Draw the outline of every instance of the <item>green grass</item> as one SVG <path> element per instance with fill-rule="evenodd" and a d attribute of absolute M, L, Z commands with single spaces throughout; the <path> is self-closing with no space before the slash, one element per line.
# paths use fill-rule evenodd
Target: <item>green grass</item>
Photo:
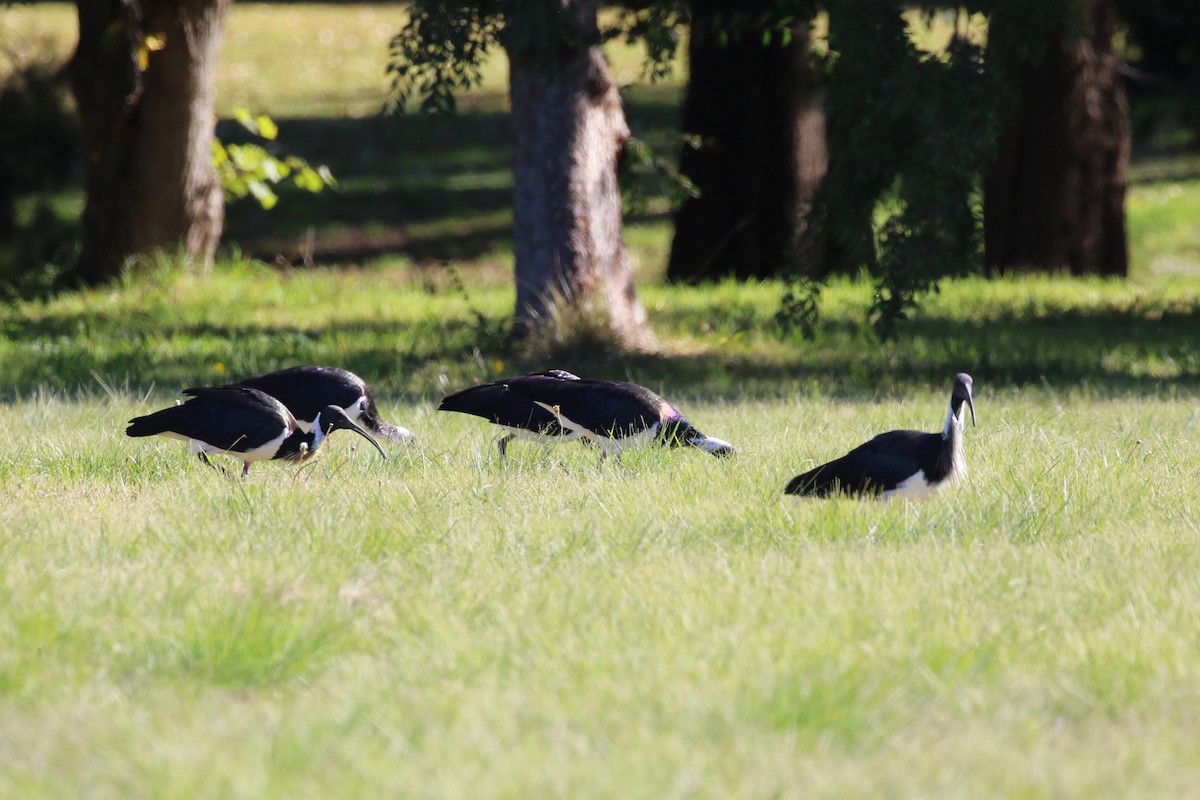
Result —
<path fill-rule="evenodd" d="M 1039 279 L 953 282 L 903 341 L 879 345 L 855 327 L 867 289 L 845 282 L 827 292 L 825 325 L 812 343 L 764 333 L 778 286 L 642 290 L 661 339 L 659 352 L 619 358 L 565 352 L 559 364 L 589 374 L 631 377 L 666 392 L 702 430 L 738 443 L 743 452 L 724 462 L 695 451 L 641 451 L 601 467 L 592 451 L 515 443 L 502 464 L 485 422 L 432 411 L 443 389 L 533 364 L 479 338 L 467 302 L 456 291 L 420 281 L 406 267 L 290 273 L 228 263 L 206 278 L 167 268 L 122 286 L 4 310 L 0 381 L 11 390 L 0 410 L 0 530 L 0 796 L 280 797 L 389 795 L 452 797 L 1187 796 L 1199 775 L 1200 678 L 1199 421 L 1195 283 L 1161 279 L 1148 285 Z M 223 479 L 173 442 L 124 438 L 124 420 L 170 402 L 179 388 L 298 361 L 342 362 L 375 382 L 387 418 L 413 428 L 420 443 L 382 460 L 344 435 L 315 467 L 257 464 L 246 481 Z M 969 481 L 928 503 L 796 502 L 779 495 L 787 478 L 885 428 L 939 426 L 951 372 L 975 373 L 980 427 L 968 430 Z M 470 302 L 493 324 L 507 315 L 510 290 L 481 284 Z"/>
<path fill-rule="evenodd" d="M 1195 347 L 1200 283 L 1181 277 L 1132 282 L 1033 277 L 993 283 L 977 279 L 948 282 L 895 342 L 876 342 L 865 323 L 870 287 L 849 281 L 836 282 L 824 291 L 822 328 L 815 343 L 779 335 L 772 322 L 782 289 L 778 284 L 675 288 L 645 282 L 639 290 L 661 342 L 653 352 L 620 355 L 565 349 L 557 353 L 586 371 L 616 376 L 652 374 L 661 386 L 732 398 L 781 395 L 793 392 L 860 396 L 865 387 L 891 396 L 940 383 L 967 364 L 1003 384 L 1026 387 L 1062 382 L 1106 396 L 1128 392 L 1194 391 L 1200 381 L 1200 355 Z M 153 386 L 168 394 L 183 386 L 269 370 L 282 363 L 327 360 L 346 365 L 374 379 L 386 395 L 399 399 L 434 400 L 446 386 L 540 365 L 543 359 L 512 351 L 497 333 L 513 312 L 510 276 L 468 266 L 466 296 L 446 280 L 445 272 L 414 269 L 406 262 L 366 269 L 277 270 L 251 262 L 223 265 L 215 278 L 166 267 L 117 287 L 65 295 L 53 300 L 8 307 L 0 311 L 0 398 L 18 399 L 45 388 L 73 396 L 110 387 L 140 394 Z"/>
<path fill-rule="evenodd" d="M 352 268 L 293 270 L 228 259 L 204 276 L 161 262 L 112 287 L 0 307 L 0 774 L 0 797 L 798 797 L 1191 797 L 1200 778 L 1200 548 L 1200 371 L 1196 169 L 1188 159 L 1141 159 L 1133 171 L 1129 213 L 1136 281 L 1038 279 L 949 281 L 894 343 L 878 343 L 863 327 L 870 287 L 838 280 L 823 292 L 823 322 L 812 342 L 773 329 L 779 284 L 672 289 L 658 283 L 671 235 L 660 208 L 626 228 L 643 299 L 660 342 L 649 352 L 625 354 L 565 347 L 536 358 L 497 338 L 513 306 L 501 71 L 458 119 L 372 119 L 382 95 L 381 49 L 399 6 L 236 6 L 221 75 L 222 110 L 244 103 L 280 117 L 286 147 L 318 163 L 336 161 L 342 191 L 314 198 L 285 197 L 280 214 L 231 209 L 232 239 L 292 243 L 309 229 L 342 247 L 404 239 L 405 252 Z M 382 461 L 356 437 L 337 435 L 317 465 L 256 464 L 247 480 L 225 480 L 170 441 L 125 438 L 125 420 L 175 401 L 179 390 L 301 362 L 344 364 L 373 382 L 386 418 L 414 429 L 419 443 Z M 601 468 L 593 451 L 513 443 L 503 464 L 485 422 L 432 410 L 446 390 L 552 363 L 584 374 L 636 380 L 666 394 L 705 432 L 736 442 L 742 453 L 723 462 L 698 452 L 639 451 Z M 789 477 L 888 428 L 940 426 L 952 373 L 974 374 L 979 427 L 967 430 L 968 482 L 927 503 L 796 502 L 779 495 Z M 668 144 L 679 83 L 631 90 L 632 123 Z M 70 6 L 6 8 L 0 24 L 41 14 L 70 26 Z M 450 258 L 466 282 L 465 296 L 439 259 Z M 317 32 L 296 39 L 297 13 Z"/>

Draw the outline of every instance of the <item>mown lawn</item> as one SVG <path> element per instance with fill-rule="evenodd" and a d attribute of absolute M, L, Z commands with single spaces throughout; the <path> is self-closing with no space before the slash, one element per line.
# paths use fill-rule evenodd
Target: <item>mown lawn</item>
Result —
<path fill-rule="evenodd" d="M 879 343 L 863 325 L 871 288 L 845 280 L 828 287 L 815 340 L 783 335 L 773 326 L 781 285 L 670 288 L 657 282 L 671 235 L 659 209 L 635 220 L 627 232 L 658 344 L 638 354 L 544 342 L 517 352 L 502 337 L 512 303 L 502 102 L 493 91 L 457 119 L 375 119 L 369 36 L 384 35 L 398 6 L 234 5 L 227 98 L 276 115 L 307 157 L 340 159 L 341 193 L 283 200 L 280 216 L 231 211 L 234 238 L 248 231 L 383 246 L 400 230 L 406 254 L 308 270 L 226 259 L 208 276 L 160 263 L 111 287 L 0 307 L 0 771 L 0 797 L 296 798 L 368 796 L 494 798 L 1196 797 L 1200 779 L 1200 315 L 1200 184 L 1193 159 L 1138 160 L 1128 207 L 1136 278 L 1127 282 L 1035 278 L 949 281 L 894 342 Z M 411 427 L 419 440 L 383 461 L 357 437 L 338 435 L 317 465 L 256 464 L 247 479 L 229 480 L 197 463 L 178 442 L 125 438 L 125 420 L 175 401 L 179 389 L 303 362 L 346 365 L 373 382 L 387 420 Z M 742 448 L 728 461 L 693 452 L 645 450 L 600 467 L 594 451 L 514 443 L 502 463 L 485 422 L 433 411 L 443 393 L 481 380 L 549 365 L 642 383 L 669 396 L 699 428 Z M 887 428 L 940 428 L 952 374 L 974 374 L 979 427 L 967 429 L 968 482 L 926 503 L 805 502 L 780 495 L 787 479 Z M 628 107 L 667 143 L 678 83 L 636 91 Z M 32 12 L 69 23 L 68 6 L 6 9 L 0 23 Z M 299 13 L 316 33 L 299 35 L 290 22 Z M 328 68 L 305 73 L 306 52 Z"/>
<path fill-rule="evenodd" d="M 264 267 L 223 265 L 208 279 L 169 269 L 114 289 L 4 310 L 0 379 L 11 390 L 0 410 L 0 530 L 0 796 L 190 797 L 405 796 L 468 797 L 1069 797 L 1190 796 L 1200 775 L 1200 548 L 1200 418 L 1195 283 L 954 282 L 902 341 L 879 345 L 855 327 L 867 289 L 840 283 L 828 292 L 826 323 L 814 342 L 782 339 L 766 330 L 778 286 L 643 290 L 661 339 L 657 354 L 563 353 L 537 364 L 478 337 L 508 312 L 508 289 L 479 287 L 468 304 L 455 290 L 426 288 L 403 268 L 278 273 Z M 246 480 L 228 480 L 190 458 L 177 442 L 124 438 L 124 420 L 170 402 L 179 388 L 302 360 L 347 364 L 377 384 L 387 418 L 413 428 L 420 442 L 384 460 L 342 435 L 314 468 L 259 463 Z M 587 374 L 630 377 L 667 393 L 702 430 L 738 443 L 743 452 L 724 462 L 694 451 L 642 451 L 601 467 L 585 448 L 514 444 L 503 464 L 485 423 L 432 411 L 444 388 L 549 362 Z M 969 482 L 925 504 L 793 501 L 779 494 L 788 477 L 888 427 L 939 427 L 952 372 L 975 374 L 980 427 L 968 429 Z"/>

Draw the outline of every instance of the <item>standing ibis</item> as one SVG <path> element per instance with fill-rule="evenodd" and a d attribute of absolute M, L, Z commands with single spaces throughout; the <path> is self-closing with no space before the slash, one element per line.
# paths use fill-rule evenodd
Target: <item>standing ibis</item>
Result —
<path fill-rule="evenodd" d="M 505 456 L 508 443 L 515 438 L 532 440 L 545 444 L 552 444 L 580 439 L 580 434 L 563 428 L 553 414 L 526 397 L 511 390 L 508 383 L 537 377 L 559 381 L 579 381 L 578 377 L 568 371 L 556 369 L 530 373 L 518 377 L 471 387 L 447 396 L 441 402 L 437 410 L 464 413 L 481 417 L 503 428 L 507 433 L 497 442 L 501 457 Z"/>
<path fill-rule="evenodd" d="M 287 368 L 247 379 L 231 385 L 256 389 L 276 398 L 290 410 L 303 431 L 310 431 L 318 414 L 328 406 L 337 406 L 343 409 L 347 417 L 374 433 L 393 442 L 409 442 L 415 437 L 407 428 L 386 424 L 381 419 L 370 389 L 364 380 L 352 372 L 336 367 L 304 365 Z"/>
<path fill-rule="evenodd" d="M 600 447 L 603 458 L 608 455 L 619 456 L 623 448 L 629 444 L 651 442 L 664 446 L 694 446 L 716 456 L 726 456 L 736 451 L 729 442 L 707 436 L 691 425 L 681 413 L 659 395 L 637 384 L 616 381 L 581 379 L 569 380 L 530 373 L 503 382 L 511 393 L 524 398 L 550 413 L 562 429 Z"/>
<path fill-rule="evenodd" d="M 918 498 L 928 496 L 944 485 L 960 478 L 967 472 L 963 448 L 964 405 L 970 409 L 973 425 L 975 421 L 972 393 L 972 378 L 964 372 L 955 376 L 944 428 L 941 433 L 928 433 L 911 430 L 898 430 L 881 434 L 837 459 L 817 467 L 792 479 L 785 489 L 785 494 L 819 496 L 839 494 Z"/>
<path fill-rule="evenodd" d="M 277 399 L 259 390 L 243 387 L 189 388 L 182 393 L 189 398 L 184 402 L 129 421 L 126 433 L 132 437 L 161 435 L 185 441 L 202 462 L 217 469 L 208 459 L 208 454 L 226 454 L 243 461 L 243 475 L 247 474 L 253 461 L 277 459 L 305 461 L 318 455 L 328 435 L 336 429 L 351 430 L 363 436 L 386 458 L 382 449 L 369 434 L 350 419 L 341 407 L 331 404 L 316 413 L 309 431 L 303 430 L 293 414 Z"/>

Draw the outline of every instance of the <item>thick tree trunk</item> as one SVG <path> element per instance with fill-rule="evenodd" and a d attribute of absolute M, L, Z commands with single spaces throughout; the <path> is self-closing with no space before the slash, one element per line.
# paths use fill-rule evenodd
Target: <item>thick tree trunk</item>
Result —
<path fill-rule="evenodd" d="M 701 139 L 701 147 L 684 146 L 679 168 L 698 188 L 701 196 L 687 199 L 675 213 L 675 232 L 667 272 L 670 281 L 695 282 L 720 278 L 755 279 L 776 275 L 792 266 L 794 245 L 799 225 L 827 168 L 822 95 L 811 62 L 807 19 L 791 27 L 791 42 L 783 43 L 780 30 L 773 30 L 771 43 L 763 45 L 761 29 L 725 31 L 726 44 L 722 44 L 721 27 L 746 15 L 743 0 L 692 0 L 693 35 L 689 44 L 690 75 L 683 110 L 682 130 Z"/>
<path fill-rule="evenodd" d="M 1068 31 L 1054 38 L 1040 64 L 1024 66 L 1020 79 L 1021 107 L 1001 137 L 996 160 L 985 180 L 984 212 L 985 260 L 990 274 L 1006 271 L 1069 271 L 1073 274 L 1127 275 L 1128 259 L 1124 206 L 1130 145 L 1127 99 L 1118 75 L 1112 44 L 1117 20 L 1111 0 L 1089 0 L 1086 17 L 1088 37 L 1073 37 Z M 1020 19 L 1000 17 L 996 23 L 1023 24 Z"/>
<path fill-rule="evenodd" d="M 116 276 L 131 257 L 163 251 L 180 251 L 205 265 L 212 261 L 224 221 L 223 195 L 211 161 L 215 94 L 213 74 L 230 0 L 77 0 L 80 26 L 79 44 L 71 65 L 72 86 L 82 121 L 86 168 L 86 199 L 79 278 L 92 285 Z"/>
<path fill-rule="evenodd" d="M 516 284 L 516 335 L 522 335 L 537 324 L 552 324 L 563 309 L 606 318 L 615 336 L 623 342 L 634 343 L 646 333 L 646 314 L 636 295 L 622 233 L 621 200 L 616 169 L 629 136 L 621 101 L 599 46 L 596 18 L 597 0 L 563 1 L 563 14 L 569 15 L 565 43 L 548 56 L 537 58 L 535 48 L 509 47 L 511 113 L 514 131 L 514 245 Z M 523 20 L 519 12 L 509 16 L 507 42 L 529 34 L 520 30 Z"/>

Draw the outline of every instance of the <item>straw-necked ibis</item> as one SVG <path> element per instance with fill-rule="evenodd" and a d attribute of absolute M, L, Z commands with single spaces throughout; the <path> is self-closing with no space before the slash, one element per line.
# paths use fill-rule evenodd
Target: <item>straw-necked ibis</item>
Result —
<path fill-rule="evenodd" d="M 535 377 L 558 381 L 579 381 L 578 377 L 568 371 L 555 369 L 537 372 L 471 387 L 447 396 L 441 402 L 437 410 L 464 413 L 483 418 L 503 429 L 505 433 L 497 443 L 501 456 L 505 456 L 507 445 L 514 439 L 526 439 L 545 444 L 554 444 L 579 439 L 581 434 L 563 429 L 553 414 L 510 388 L 509 383 Z"/>
<path fill-rule="evenodd" d="M 673 406 L 654 392 L 642 386 L 626 382 L 584 379 L 564 380 L 537 374 L 529 374 L 510 379 L 505 382 L 511 393 L 532 402 L 551 415 L 563 430 L 598 446 L 603 454 L 617 456 L 629 444 L 653 442 L 663 446 L 694 446 L 716 456 L 727 456 L 736 450 L 730 443 L 704 434 L 696 428 Z"/>
<path fill-rule="evenodd" d="M 292 414 L 281 402 L 261 391 L 245 387 L 188 388 L 183 394 L 189 398 L 184 402 L 129 421 L 126 433 L 132 437 L 160 435 L 185 441 L 204 464 L 216 467 L 208 459 L 208 454 L 225 454 L 243 461 L 243 475 L 248 473 L 251 463 L 259 460 L 282 459 L 305 462 L 319 454 L 326 439 L 333 430 L 351 430 L 364 437 L 386 458 L 384 452 L 371 436 L 348 417 L 341 407 L 331 404 L 316 413 L 310 430 L 305 432 Z"/>
<path fill-rule="evenodd" d="M 303 431 L 309 432 L 318 413 L 330 405 L 342 407 L 347 417 L 378 436 L 394 442 L 411 442 L 414 436 L 407 428 L 383 423 L 369 387 L 365 381 L 353 372 L 338 367 L 303 365 L 288 368 L 246 379 L 231 385 L 256 389 L 280 400 L 292 413 Z"/>
<path fill-rule="evenodd" d="M 928 496 L 943 486 L 960 478 L 967 472 L 963 447 L 964 407 L 969 408 L 975 425 L 971 376 L 960 372 L 955 377 L 944 427 L 941 433 L 928 433 L 912 430 L 898 430 L 881 434 L 843 456 L 795 477 L 785 488 L 785 494 L 819 496 L 840 494 L 914 498 Z"/>

